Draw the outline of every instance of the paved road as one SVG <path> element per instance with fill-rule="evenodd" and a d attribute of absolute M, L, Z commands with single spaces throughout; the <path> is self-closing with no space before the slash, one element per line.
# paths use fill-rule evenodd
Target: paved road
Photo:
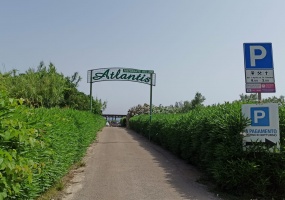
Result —
<path fill-rule="evenodd" d="M 124 128 L 114 127 L 106 127 L 98 134 L 97 142 L 89 151 L 85 169 L 73 180 L 74 184 L 69 188 L 69 194 L 63 199 L 78 200 L 170 200 L 193 199 L 202 200 L 217 199 L 214 194 L 208 192 L 206 186 L 199 184 L 196 181 L 200 174 L 195 168 L 187 164 L 183 161 L 177 158 L 168 152 L 153 144 L 140 135 Z"/>

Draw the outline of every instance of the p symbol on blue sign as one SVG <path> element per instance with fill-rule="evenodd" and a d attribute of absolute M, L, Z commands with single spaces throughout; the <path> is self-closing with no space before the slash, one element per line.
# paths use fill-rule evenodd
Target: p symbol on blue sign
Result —
<path fill-rule="evenodd" d="M 245 68 L 248 69 L 252 70 L 253 69 L 258 69 L 262 68 L 267 69 L 273 69 L 273 63 L 272 48 L 272 44 L 270 43 L 244 43 L 244 54 L 245 64 Z"/>
<path fill-rule="evenodd" d="M 252 46 L 254 45 L 250 46 L 250 62 L 252 67 L 255 67 L 256 65 L 256 60 L 260 59 L 258 60 L 264 59 L 267 53 L 266 50 L 263 46 L 257 45 Z"/>
<path fill-rule="evenodd" d="M 251 125 L 254 126 L 268 126 L 270 125 L 269 120 L 269 108 L 267 107 L 252 107 L 250 111 L 251 119 Z"/>

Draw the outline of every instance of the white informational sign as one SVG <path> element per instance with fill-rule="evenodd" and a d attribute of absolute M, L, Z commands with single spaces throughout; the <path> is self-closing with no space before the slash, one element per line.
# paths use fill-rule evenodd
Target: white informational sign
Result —
<path fill-rule="evenodd" d="M 258 105 L 250 104 L 246 104 L 242 105 L 242 113 L 243 115 L 251 120 L 251 125 L 245 128 L 244 136 L 244 143 L 247 147 L 247 145 L 252 145 L 253 142 L 263 142 L 266 146 L 280 148 L 280 140 L 279 123 L 278 104 L 274 103 L 271 103 L 267 104 L 262 104 Z"/>
<path fill-rule="evenodd" d="M 142 83 L 150 85 L 155 86 L 156 80 L 156 76 L 153 70 L 144 70 L 128 68 L 102 68 L 98 69 L 88 70 L 87 75 L 87 83 L 90 83 L 104 81 L 129 81 Z"/>
<path fill-rule="evenodd" d="M 245 75 L 246 79 L 246 83 L 273 83 L 275 82 L 274 77 L 274 71 L 272 70 L 246 70 L 246 74 Z"/>

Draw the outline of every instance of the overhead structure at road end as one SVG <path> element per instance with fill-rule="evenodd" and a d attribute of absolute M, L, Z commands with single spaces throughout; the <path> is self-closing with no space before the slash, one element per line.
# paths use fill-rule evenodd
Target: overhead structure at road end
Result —
<path fill-rule="evenodd" d="M 152 119 L 152 86 L 156 86 L 156 75 L 153 70 L 145 70 L 129 68 L 99 68 L 97 69 L 88 70 L 87 75 L 87 83 L 90 83 L 90 109 L 92 112 L 92 83 L 94 82 L 107 81 L 128 81 L 141 83 L 150 85 L 150 123 Z"/>
<path fill-rule="evenodd" d="M 100 69 L 96 69 L 88 70 L 87 78 L 87 82 L 90 83 L 104 81 L 129 81 L 147 84 L 150 85 L 155 86 L 156 82 L 156 75 L 153 70 L 144 70 L 128 68 L 98 68 Z"/>

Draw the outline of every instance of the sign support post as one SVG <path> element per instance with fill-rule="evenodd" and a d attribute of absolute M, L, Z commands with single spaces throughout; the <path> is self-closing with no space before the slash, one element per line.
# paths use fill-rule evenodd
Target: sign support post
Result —
<path fill-rule="evenodd" d="M 93 101 L 92 94 L 92 81 L 90 81 L 90 112 L 92 112 L 92 99 Z M 92 69 L 90 75 L 90 80 L 92 80 Z"/>
<path fill-rule="evenodd" d="M 258 101 L 260 104 L 262 100 L 261 96 L 261 92 L 259 92 L 258 95 Z"/>
<path fill-rule="evenodd" d="M 150 84 L 151 82 L 150 87 L 150 113 L 149 118 L 150 116 L 149 123 L 150 121 L 149 126 L 150 126 L 149 129 L 149 142 L 150 140 L 151 127 L 152 115 L 152 91 L 153 77 L 153 73 L 151 73 L 150 76 Z"/>

